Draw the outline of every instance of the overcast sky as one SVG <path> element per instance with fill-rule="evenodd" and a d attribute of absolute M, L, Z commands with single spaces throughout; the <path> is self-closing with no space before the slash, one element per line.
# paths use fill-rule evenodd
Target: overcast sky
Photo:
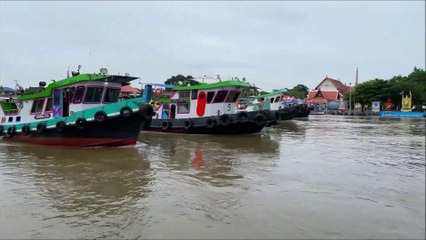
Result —
<path fill-rule="evenodd" d="M 415 66 L 425 69 L 425 1 L 419 1 L 303 1 L 246 1 L 225 2 L 221 1 L 173 1 L 169 2 L 139 1 L 118 1 L 68 2 L 56 1 L 24 2 L 0 1 L 0 85 L 14 87 L 14 78 L 24 87 L 35 86 L 41 81 L 59 80 L 66 77 L 67 67 L 74 71 L 80 63 L 82 72 L 98 72 L 101 67 L 106 67 L 111 74 L 126 73 L 140 77 L 142 82 L 162 83 L 171 76 L 179 74 L 201 77 L 205 75 L 214 77 L 218 74 L 224 79 L 235 76 L 243 78 L 266 91 L 303 84 L 313 89 L 326 75 L 348 84 L 355 82 L 355 73 L 358 66 L 360 82 L 376 78 L 387 79 L 395 75 L 408 75 Z"/>

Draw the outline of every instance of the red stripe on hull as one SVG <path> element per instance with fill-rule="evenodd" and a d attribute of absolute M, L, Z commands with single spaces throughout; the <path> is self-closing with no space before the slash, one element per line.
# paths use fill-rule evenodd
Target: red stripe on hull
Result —
<path fill-rule="evenodd" d="M 102 138 L 72 138 L 66 137 L 68 138 L 58 137 L 31 137 L 16 135 L 12 138 L 8 137 L 3 137 L 3 140 L 7 141 L 27 143 L 34 144 L 54 146 L 84 147 L 104 146 L 113 147 L 131 145 L 135 145 L 137 141 L 137 138 L 122 139 Z"/>

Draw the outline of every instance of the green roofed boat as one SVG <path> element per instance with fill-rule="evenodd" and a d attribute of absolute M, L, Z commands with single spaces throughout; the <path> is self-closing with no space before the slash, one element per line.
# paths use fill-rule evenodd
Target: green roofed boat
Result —
<path fill-rule="evenodd" d="M 150 102 L 155 109 L 155 114 L 150 123 L 143 131 L 154 131 L 174 133 L 203 134 L 242 134 L 255 133 L 261 131 L 271 119 L 271 115 L 269 110 L 252 111 L 238 111 L 237 100 L 241 92 L 245 89 L 252 88 L 251 84 L 244 81 L 234 80 L 227 80 L 211 83 L 205 83 L 189 86 L 177 86 L 170 89 L 154 88 L 154 94 L 152 98 L 147 96 L 147 101 L 151 100 Z M 145 85 L 145 92 L 152 92 L 149 85 Z"/>
<path fill-rule="evenodd" d="M 119 101 L 120 88 L 125 85 L 129 85 L 132 80 L 139 79 L 137 77 L 114 75 L 108 75 L 106 69 L 102 68 L 99 74 L 80 74 L 80 72 L 72 72 L 72 76 L 62 80 L 51 83 L 46 87 L 46 82 L 40 82 L 38 87 L 29 88 L 21 95 L 14 97 L 3 97 L 0 101 L 0 133 L 4 141 L 12 141 L 46 145 L 69 146 L 87 147 L 92 146 L 115 146 L 132 145 L 136 143 L 142 127 L 152 119 L 153 109 L 150 105 L 143 102 L 141 97 Z"/>

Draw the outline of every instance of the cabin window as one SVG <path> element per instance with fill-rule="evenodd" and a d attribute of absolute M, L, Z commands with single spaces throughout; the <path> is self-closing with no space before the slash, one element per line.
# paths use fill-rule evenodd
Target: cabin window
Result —
<path fill-rule="evenodd" d="M 228 91 L 226 90 L 222 90 L 218 91 L 213 101 L 213 103 L 219 103 L 224 102 L 225 99 L 227 95 Z"/>
<path fill-rule="evenodd" d="M 47 98 L 47 102 L 45 108 L 45 112 L 53 111 L 52 110 L 52 97 L 48 97 L 50 98 Z"/>
<path fill-rule="evenodd" d="M 54 99 L 53 97 L 54 103 L 56 105 L 60 105 L 62 96 L 61 97 L 61 92 L 63 91 L 57 90 L 54 91 L 54 97 L 53 95 Z"/>
<path fill-rule="evenodd" d="M 85 103 L 99 103 L 101 99 L 103 90 L 103 87 L 88 87 L 86 93 L 84 100 Z"/>
<path fill-rule="evenodd" d="M 178 103 L 178 113 L 181 114 L 189 113 L 190 111 L 190 107 L 189 103 Z"/>
<path fill-rule="evenodd" d="M 73 100 L 75 93 L 75 87 L 71 87 L 69 91 L 70 91 L 69 99 L 70 103 L 74 101 Z"/>
<path fill-rule="evenodd" d="M 8 122 L 13 122 L 13 117 L 9 117 L 8 120 Z"/>
<path fill-rule="evenodd" d="M 198 91 L 199 90 L 192 90 L 191 93 L 191 98 L 192 100 L 197 99 Z"/>
<path fill-rule="evenodd" d="M 179 99 L 188 99 L 190 96 L 190 92 L 188 91 L 180 91 L 179 94 Z"/>
<path fill-rule="evenodd" d="M 13 114 L 18 112 L 18 110 L 16 104 L 13 102 L 9 102 L 11 101 L 6 100 L 6 102 L 1 102 L 1 107 L 3 110 L 5 114 Z"/>
<path fill-rule="evenodd" d="M 271 98 L 270 101 L 270 103 L 274 103 L 275 98 Z"/>
<path fill-rule="evenodd" d="M 41 113 L 43 109 L 44 102 L 44 98 L 42 99 L 34 99 L 33 104 L 31 109 L 31 113 Z"/>
<path fill-rule="evenodd" d="M 207 103 L 211 103 L 211 101 L 212 101 L 215 94 L 215 92 L 207 92 Z"/>
<path fill-rule="evenodd" d="M 73 103 L 81 103 L 83 95 L 84 95 L 85 87 L 83 86 L 78 86 L 76 90 L 74 98 Z"/>
<path fill-rule="evenodd" d="M 236 102 L 237 98 L 238 99 L 240 92 L 238 91 L 230 91 L 227 97 L 226 98 L 225 102 Z"/>
<path fill-rule="evenodd" d="M 21 120 L 21 116 L 17 116 L 15 120 L 15 122 L 20 122 Z"/>
<path fill-rule="evenodd" d="M 278 96 L 277 98 L 276 96 L 275 103 L 276 103 L 280 101 L 280 96 Z"/>
<path fill-rule="evenodd" d="M 106 91 L 103 102 L 106 103 L 113 103 L 118 101 L 120 90 L 116 88 L 107 88 Z"/>

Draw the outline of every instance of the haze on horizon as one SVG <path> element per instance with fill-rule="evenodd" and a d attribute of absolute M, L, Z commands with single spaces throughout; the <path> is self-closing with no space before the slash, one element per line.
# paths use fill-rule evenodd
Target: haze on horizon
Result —
<path fill-rule="evenodd" d="M 106 67 L 111 74 L 128 73 L 141 78 L 141 82 L 162 83 L 172 76 L 179 74 L 197 77 L 219 75 L 224 79 L 231 77 L 245 77 L 250 82 L 266 91 L 303 84 L 312 89 L 327 75 L 348 84 L 354 84 L 356 68 L 358 67 L 360 83 L 375 78 L 387 79 L 397 75 L 407 75 L 416 67 L 425 69 L 425 1 L 341 1 L 318 2 L 314 1 L 255 1 L 239 2 L 181 1 L 171 2 L 137 1 L 123 2 L 119 1 L 65 2 L 55 1 L 27 2 L 0 1 L 0 85 L 14 87 L 15 78 L 24 87 L 35 86 L 41 81 L 59 80 L 66 77 L 67 67 L 75 71 L 78 65 L 82 65 L 82 72 L 98 72 L 101 67 Z"/>

